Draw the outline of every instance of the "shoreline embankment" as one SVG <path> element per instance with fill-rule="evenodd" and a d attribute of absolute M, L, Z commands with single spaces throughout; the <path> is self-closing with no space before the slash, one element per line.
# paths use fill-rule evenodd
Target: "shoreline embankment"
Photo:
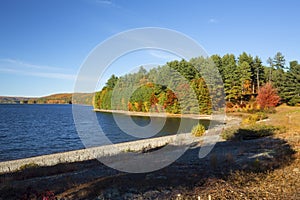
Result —
<path fill-rule="evenodd" d="M 83 149 L 57 153 L 21 159 L 0 162 L 0 173 L 6 173 L 18 171 L 23 166 L 32 164 L 36 165 L 40 167 L 45 166 L 52 166 L 58 164 L 64 163 L 68 163 L 92 160 L 98 158 L 116 155 L 121 153 L 132 152 L 139 152 L 146 148 L 157 148 L 162 147 L 168 144 L 171 145 L 189 145 L 196 142 L 198 143 L 204 138 L 200 137 L 196 138 L 191 135 L 191 133 L 184 133 L 180 134 L 160 137 L 143 139 L 134 141 L 126 142 L 115 144 L 109 144 L 97 147 L 94 147 Z M 211 116 L 206 115 L 178 114 L 166 114 L 154 113 L 132 112 L 125 111 L 105 110 L 94 110 L 100 112 L 117 113 L 124 114 L 132 116 L 146 116 L 165 117 L 163 116 L 172 117 L 183 117 L 195 119 L 206 119 L 210 120 Z M 239 124 L 239 120 L 235 117 L 226 117 L 226 119 L 229 123 L 226 124 L 226 127 L 231 126 L 229 125 Z"/>
<path fill-rule="evenodd" d="M 15 160 L 7 161 L 0 162 L 0 173 L 6 173 L 18 171 L 23 166 L 30 165 L 34 164 L 40 167 L 45 166 L 52 166 L 58 164 L 64 163 L 68 163 L 92 160 L 97 158 L 111 156 L 116 155 L 121 153 L 132 152 L 139 152 L 146 148 L 157 148 L 162 147 L 168 144 L 173 145 L 184 145 L 189 144 L 195 140 L 195 139 L 199 141 L 200 138 L 196 138 L 192 137 L 190 133 L 185 133 L 187 134 L 182 134 L 167 136 L 145 139 L 134 141 L 126 142 L 115 144 L 104 145 L 102 146 L 64 152 L 27 158 Z"/>

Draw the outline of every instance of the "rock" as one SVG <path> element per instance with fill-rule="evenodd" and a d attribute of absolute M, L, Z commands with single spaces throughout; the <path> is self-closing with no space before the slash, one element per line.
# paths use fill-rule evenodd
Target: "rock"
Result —
<path fill-rule="evenodd" d="M 154 179 L 154 175 L 151 173 L 149 174 L 147 174 L 145 178 L 145 180 L 149 180 Z"/>
<path fill-rule="evenodd" d="M 114 188 L 110 188 L 104 191 L 104 197 L 110 199 L 118 199 L 120 198 L 120 194 L 118 189 Z"/>
<path fill-rule="evenodd" d="M 143 194 L 143 197 L 146 199 L 153 199 L 157 198 L 160 193 L 159 191 L 155 190 L 151 191 L 148 191 Z"/>
<path fill-rule="evenodd" d="M 157 176 L 156 179 L 165 180 L 168 178 L 165 176 Z"/>
<path fill-rule="evenodd" d="M 104 200 L 105 198 L 103 194 L 101 192 L 101 194 L 97 196 L 95 200 Z"/>
<path fill-rule="evenodd" d="M 128 193 L 130 192 L 126 193 L 123 195 L 123 198 L 127 200 L 128 199 L 129 200 L 134 199 L 138 199 L 138 195 L 133 193 Z"/>
<path fill-rule="evenodd" d="M 295 168 L 294 167 L 293 172 L 299 173 L 300 172 L 299 168 Z"/>
<path fill-rule="evenodd" d="M 167 177 L 165 176 L 157 175 L 153 174 L 150 174 L 146 175 L 146 180 L 167 180 Z"/>

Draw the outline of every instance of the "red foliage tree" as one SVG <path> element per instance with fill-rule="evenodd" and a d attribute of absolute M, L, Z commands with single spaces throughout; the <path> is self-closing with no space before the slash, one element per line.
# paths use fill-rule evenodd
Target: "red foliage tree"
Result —
<path fill-rule="evenodd" d="M 152 93 L 150 99 L 150 103 L 153 107 L 154 106 L 159 102 L 157 97 L 156 97 L 154 93 Z"/>
<path fill-rule="evenodd" d="M 133 110 L 132 106 L 133 107 L 131 103 L 132 102 L 128 102 L 128 111 L 132 111 Z"/>
<path fill-rule="evenodd" d="M 169 107 L 167 106 L 172 106 L 175 102 L 175 101 L 177 98 L 173 91 L 171 90 L 167 90 L 166 97 L 167 97 L 165 102 L 164 103 L 165 108 Z"/>
<path fill-rule="evenodd" d="M 154 93 L 152 93 L 150 99 L 151 108 L 154 110 L 156 111 L 154 112 L 158 112 L 158 110 L 157 105 L 159 101 L 157 97 L 156 97 Z"/>
<path fill-rule="evenodd" d="M 279 97 L 276 89 L 274 88 L 273 87 L 271 83 L 267 83 L 263 87 L 262 86 L 258 92 L 258 95 L 256 99 L 257 103 L 259 104 L 262 109 L 268 109 L 272 107 L 274 107 L 279 103 L 280 99 L 280 97 Z"/>

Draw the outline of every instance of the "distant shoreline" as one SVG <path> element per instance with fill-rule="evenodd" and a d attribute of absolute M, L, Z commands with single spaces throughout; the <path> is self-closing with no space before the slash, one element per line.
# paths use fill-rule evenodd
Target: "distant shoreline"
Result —
<path fill-rule="evenodd" d="M 59 94 L 54 94 L 46 96 L 38 97 L 18 97 L 4 96 L 0 96 L 0 103 L 5 104 L 83 104 L 92 105 L 93 93 L 57 93 Z M 75 100 L 73 99 L 74 95 L 76 96 Z"/>
<path fill-rule="evenodd" d="M 183 118 L 200 119 L 204 119 L 211 120 L 211 115 L 207 115 L 191 114 L 177 114 L 163 113 L 145 112 L 124 111 L 122 110 L 112 110 L 98 109 L 94 109 L 95 112 L 112 113 L 122 114 L 132 116 L 136 116 L 153 117 L 162 117 L 179 118 Z"/>

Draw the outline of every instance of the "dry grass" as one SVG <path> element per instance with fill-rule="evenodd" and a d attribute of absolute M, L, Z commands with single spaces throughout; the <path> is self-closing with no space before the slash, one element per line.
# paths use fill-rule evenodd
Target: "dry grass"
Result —
<path fill-rule="evenodd" d="M 277 169 L 267 171 L 263 173 L 258 173 L 242 171 L 237 171 L 233 173 L 226 178 L 221 178 L 209 179 L 205 184 L 200 187 L 196 187 L 191 191 L 185 193 L 186 199 L 194 199 L 199 196 L 202 199 L 208 199 L 208 195 L 211 195 L 212 199 L 295 199 L 293 200 L 300 199 L 300 123 L 300 107 L 291 107 L 284 105 L 282 105 L 276 108 L 276 113 L 269 114 L 269 119 L 266 124 L 275 126 L 286 127 L 285 132 L 276 133 L 274 137 L 287 141 L 295 151 L 293 159 L 289 165 L 286 165 Z M 258 160 L 258 162 L 254 164 L 260 165 Z"/>
<path fill-rule="evenodd" d="M 263 173 L 257 173 L 241 171 L 237 171 L 233 173 L 225 179 L 211 178 L 207 180 L 205 184 L 200 187 L 195 187 L 193 191 L 187 191 L 185 195 L 186 199 L 193 199 L 193 197 L 199 196 L 203 199 L 207 199 L 207 195 L 211 195 L 212 199 L 293 199 L 295 200 L 300 198 L 300 172 L 296 169 L 299 169 L 300 164 L 298 155 L 298 159 L 295 159 L 292 164 L 284 167 Z"/>
<path fill-rule="evenodd" d="M 300 107 L 291 107 L 286 105 L 282 105 L 276 108 L 277 112 L 269 115 L 270 119 L 270 121 L 266 123 L 271 124 L 275 124 L 286 128 L 286 132 L 277 135 L 275 136 L 285 140 L 286 140 L 292 145 L 295 151 L 299 153 L 300 149 Z"/>

